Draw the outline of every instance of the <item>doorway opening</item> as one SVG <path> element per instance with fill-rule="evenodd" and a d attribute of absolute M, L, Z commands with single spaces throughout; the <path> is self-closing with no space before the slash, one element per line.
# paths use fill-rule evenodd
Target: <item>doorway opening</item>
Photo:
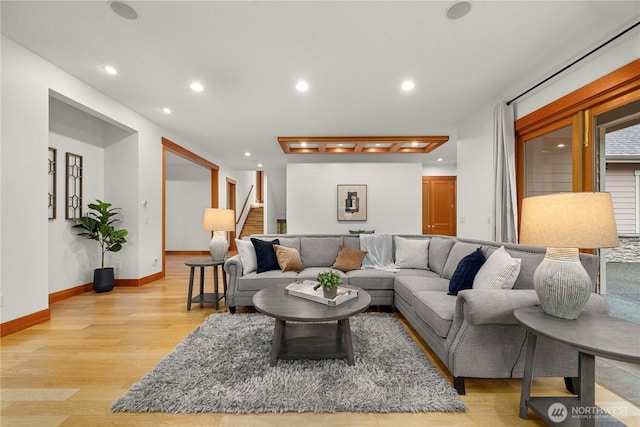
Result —
<path fill-rule="evenodd" d="M 171 141 L 163 137 L 161 141 L 162 143 L 162 276 L 164 276 L 166 269 L 166 251 L 167 197 L 167 153 L 171 153 L 204 167 L 209 170 L 210 180 L 210 207 L 218 208 L 219 192 L 218 186 L 219 174 L 219 166 L 207 160 Z"/>

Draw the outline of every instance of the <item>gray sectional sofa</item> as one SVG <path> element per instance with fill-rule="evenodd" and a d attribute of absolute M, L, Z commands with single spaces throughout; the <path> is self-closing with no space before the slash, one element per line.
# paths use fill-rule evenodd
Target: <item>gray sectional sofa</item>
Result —
<path fill-rule="evenodd" d="M 371 294 L 373 306 L 391 306 L 402 314 L 452 374 L 454 385 L 460 394 L 465 394 L 464 378 L 522 378 L 527 335 L 512 315 L 515 308 L 539 304 L 533 285 L 533 273 L 546 252 L 543 248 L 442 236 L 419 235 L 415 236 L 393 236 L 393 257 L 398 269 L 357 269 L 341 273 L 344 283 L 362 288 Z M 259 290 L 269 286 L 305 279 L 314 280 L 318 272 L 328 270 L 334 262 L 341 247 L 360 250 L 360 237 L 356 235 L 259 235 L 254 237 L 264 240 L 279 239 L 280 245 L 298 249 L 304 268 L 301 272 L 273 270 L 260 273 L 246 271 L 239 254 L 225 261 L 224 269 L 228 276 L 227 304 L 232 314 L 238 306 L 252 306 L 252 296 Z M 449 281 L 461 260 L 479 248 L 487 258 L 502 246 L 513 259 L 520 259 L 520 267 L 512 289 L 483 290 L 475 289 L 462 290 L 456 296 L 448 295 Z M 539 338 L 535 370 L 537 376 L 551 376 L 566 377 L 567 388 L 571 390 L 570 378 L 578 376 L 578 353 L 563 346 Z M 595 285 L 599 272 L 599 257 L 581 253 L 581 260 Z M 608 305 L 600 295 L 593 292 L 585 310 L 609 313 Z M 407 251 L 407 244 L 424 249 Z"/>

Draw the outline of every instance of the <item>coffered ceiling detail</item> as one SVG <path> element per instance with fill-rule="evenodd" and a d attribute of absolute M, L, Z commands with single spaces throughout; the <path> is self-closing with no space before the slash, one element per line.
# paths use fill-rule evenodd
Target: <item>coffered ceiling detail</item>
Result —
<path fill-rule="evenodd" d="M 278 141 L 285 154 L 396 154 L 401 153 L 426 154 L 437 148 L 449 140 L 449 136 L 359 136 L 291 137 L 279 136 Z"/>

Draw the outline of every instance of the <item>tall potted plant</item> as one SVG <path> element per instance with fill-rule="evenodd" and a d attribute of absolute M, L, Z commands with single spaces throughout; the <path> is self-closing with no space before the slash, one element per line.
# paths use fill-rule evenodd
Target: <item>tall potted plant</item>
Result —
<path fill-rule="evenodd" d="M 101 268 L 94 270 L 93 288 L 97 293 L 111 291 L 115 285 L 114 271 L 113 267 L 104 268 L 105 252 L 117 252 L 121 250 L 128 232 L 126 229 L 116 229 L 114 225 L 120 221 L 117 217 L 119 208 L 115 208 L 110 204 L 97 199 L 95 203 L 90 203 L 88 206 L 90 210 L 89 214 L 76 220 L 76 224 L 72 227 L 79 229 L 78 235 L 97 241 L 101 247 Z"/>

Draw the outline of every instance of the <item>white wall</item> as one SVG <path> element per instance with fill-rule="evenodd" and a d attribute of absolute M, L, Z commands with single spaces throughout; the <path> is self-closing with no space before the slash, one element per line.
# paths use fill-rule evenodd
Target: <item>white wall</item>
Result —
<path fill-rule="evenodd" d="M 458 129 L 457 163 L 458 167 L 457 190 L 457 235 L 461 237 L 489 240 L 493 238 L 493 200 L 494 196 L 493 137 L 493 106 L 486 106 L 467 119 Z"/>
<path fill-rule="evenodd" d="M 458 173 L 456 164 L 445 164 L 441 165 L 423 165 L 422 170 L 422 176 L 457 176 Z M 457 141 L 453 143 L 455 143 L 457 147 Z"/>
<path fill-rule="evenodd" d="M 0 160 L 2 221 L 0 225 L 2 237 L 0 244 L 2 250 L 0 287 L 2 294 L 2 307 L 0 311 L 0 319 L 4 322 L 48 308 L 48 215 L 44 200 L 47 189 L 48 113 L 48 87 L 37 82 L 37 68 L 34 56 L 2 37 L 1 64 L 1 124 L 2 156 Z"/>
<path fill-rule="evenodd" d="M 329 164 L 288 164 L 286 174 L 287 196 L 287 220 L 288 234 L 348 233 L 349 229 L 375 229 L 377 233 L 390 233 L 421 234 L 422 189 L 421 180 L 422 167 L 420 163 L 386 164 L 374 164 L 360 163 L 354 164 L 333 163 Z M 358 221 L 338 222 L 337 217 L 337 184 L 367 184 L 367 221 L 362 222 Z"/>
<path fill-rule="evenodd" d="M 61 284 L 65 278 L 49 277 L 49 233 L 47 207 L 45 202 L 48 184 L 47 163 L 49 139 L 49 97 L 52 90 L 100 115 L 123 125 L 138 133 L 120 142 L 105 139 L 104 178 L 104 196 L 126 212 L 125 225 L 132 234 L 124 251 L 113 256 L 123 255 L 120 277 L 132 279 L 146 277 L 161 271 L 161 263 L 154 262 L 155 257 L 162 258 L 162 154 L 161 137 L 167 137 L 185 148 L 215 163 L 214 157 L 113 100 L 3 36 L 1 40 L 1 124 L 2 156 L 0 160 L 0 218 L 0 233 L 2 237 L 0 244 L 0 286 L 2 297 L 0 319 L 2 323 L 48 309 L 49 281 L 54 289 L 74 286 Z M 226 194 L 223 190 L 220 197 L 223 205 Z M 147 208 L 141 206 L 141 201 L 147 201 Z"/>
<path fill-rule="evenodd" d="M 211 173 L 208 169 L 194 163 L 192 164 L 168 164 L 166 171 L 166 247 L 166 251 L 208 250 L 210 238 L 210 232 L 202 229 L 203 209 L 211 207 L 211 192 L 210 187 Z"/>
<path fill-rule="evenodd" d="M 286 187 L 287 189 L 286 178 L 287 174 L 285 169 L 280 170 L 271 170 L 265 171 L 265 202 L 266 206 L 265 213 L 265 233 L 277 233 L 277 219 L 287 219 L 286 210 L 287 206 Z"/>
<path fill-rule="evenodd" d="M 105 255 L 105 265 L 116 267 L 115 275 L 117 279 L 124 278 L 141 278 L 140 271 L 139 259 L 140 253 L 139 248 L 142 247 L 143 237 L 140 232 L 141 207 L 139 203 L 138 189 L 140 185 L 140 178 L 138 174 L 138 165 L 141 161 L 138 157 L 138 148 L 139 134 L 135 133 L 124 138 L 106 139 L 106 144 L 104 152 L 104 200 L 119 208 L 120 220 L 116 227 L 128 230 L 127 241 L 122 250 L 116 253 L 109 253 Z M 91 272 L 88 279 L 85 283 L 93 281 Z"/>

